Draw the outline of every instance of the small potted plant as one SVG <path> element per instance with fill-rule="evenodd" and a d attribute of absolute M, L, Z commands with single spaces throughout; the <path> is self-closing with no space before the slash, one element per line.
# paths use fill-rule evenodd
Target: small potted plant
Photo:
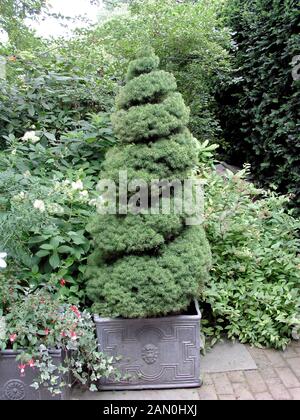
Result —
<path fill-rule="evenodd" d="M 45 287 L 35 291 L 16 296 L 10 288 L 10 294 L 14 296 L 11 302 L 7 302 L 6 298 L 1 301 L 6 303 L 0 319 L 0 400 L 68 399 L 71 386 L 75 383 L 79 383 L 93 391 L 97 390 L 95 384 L 103 375 L 108 376 L 113 374 L 112 358 L 108 358 L 98 351 L 94 324 L 90 314 L 85 311 L 81 312 L 76 306 L 62 303 L 54 297 L 53 290 Z"/>
<path fill-rule="evenodd" d="M 99 344 L 102 351 L 121 357 L 118 364 L 123 380 L 118 382 L 110 378 L 101 380 L 101 389 L 124 389 L 194 387 L 200 385 L 200 313 L 196 299 L 208 278 L 211 261 L 210 249 L 202 224 L 191 226 L 187 221 L 187 215 L 183 213 L 156 211 L 151 202 L 147 212 L 141 204 L 141 196 L 139 211 L 124 213 L 123 200 L 121 206 L 117 205 L 115 214 L 106 203 L 87 228 L 93 237 L 94 253 L 88 258 L 87 281 L 87 293 L 93 304 Z M 129 65 L 126 85 L 121 89 L 116 102 L 116 111 L 112 119 L 115 133 L 120 143 L 109 151 L 103 166 L 102 179 L 115 182 L 117 195 L 121 193 L 121 185 L 118 181 L 121 172 L 127 174 L 128 201 L 124 204 L 131 202 L 133 194 L 128 185 L 138 179 L 150 186 L 153 180 L 163 180 L 170 186 L 175 179 L 181 182 L 191 179 L 199 161 L 199 144 L 188 129 L 189 111 L 177 89 L 176 80 L 172 74 L 159 69 L 159 59 L 150 51 L 145 51 Z M 170 191 L 171 205 L 175 203 L 176 196 Z"/>

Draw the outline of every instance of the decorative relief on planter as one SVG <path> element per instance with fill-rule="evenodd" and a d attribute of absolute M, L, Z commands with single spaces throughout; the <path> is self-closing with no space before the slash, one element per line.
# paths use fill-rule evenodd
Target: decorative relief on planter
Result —
<path fill-rule="evenodd" d="M 25 398 L 25 385 L 22 381 L 18 380 L 9 380 L 3 387 L 5 399 L 10 400 L 24 400 Z"/>
<path fill-rule="evenodd" d="M 148 364 L 152 364 L 156 362 L 158 358 L 158 347 L 152 344 L 146 344 L 142 350 L 142 359 Z"/>
<path fill-rule="evenodd" d="M 185 387 L 200 386 L 200 314 L 197 308 L 196 315 L 188 315 L 174 316 L 151 319 L 103 319 L 95 316 L 99 344 L 101 351 L 121 358 L 117 363 L 118 368 L 126 380 L 116 383 L 111 379 L 103 379 L 100 385 L 102 389 L 123 389 Z"/>

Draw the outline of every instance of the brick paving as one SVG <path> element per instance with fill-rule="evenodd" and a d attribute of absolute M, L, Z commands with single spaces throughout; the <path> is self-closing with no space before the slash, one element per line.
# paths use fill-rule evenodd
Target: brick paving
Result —
<path fill-rule="evenodd" d="M 284 351 L 278 351 L 270 349 L 262 349 L 246 347 L 257 364 L 258 369 L 249 371 L 236 371 L 224 373 L 215 373 L 205 374 L 203 378 L 203 385 L 198 391 L 200 400 L 294 400 L 300 400 L 300 342 L 295 341 Z"/>
<path fill-rule="evenodd" d="M 251 370 L 232 371 L 224 373 L 205 373 L 203 379 L 203 385 L 201 388 L 183 389 L 151 390 L 106 392 L 92 393 L 87 392 L 73 391 L 73 399 L 118 400 L 212 400 L 300 400 L 300 342 L 294 341 L 285 352 L 268 349 L 259 349 L 246 346 L 259 369 Z"/>

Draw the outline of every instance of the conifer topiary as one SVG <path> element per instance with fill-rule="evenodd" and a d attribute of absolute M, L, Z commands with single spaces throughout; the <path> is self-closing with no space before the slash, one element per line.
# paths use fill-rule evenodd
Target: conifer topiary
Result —
<path fill-rule="evenodd" d="M 87 279 L 87 293 L 93 304 L 93 311 L 101 316 L 133 318 L 151 317 L 180 312 L 188 307 L 193 297 L 197 297 L 207 279 L 211 259 L 209 246 L 202 226 L 187 226 L 186 215 L 173 213 L 169 214 L 96 214 L 87 229 L 92 234 L 95 250 L 88 260 Z M 182 181 L 190 177 L 198 161 L 198 143 L 186 127 L 189 120 L 189 111 L 177 89 L 176 81 L 173 75 L 159 69 L 159 58 L 151 51 L 146 51 L 130 63 L 127 75 L 126 85 L 121 89 L 116 101 L 116 111 L 112 118 L 115 133 L 120 143 L 107 153 L 101 178 L 109 179 L 118 182 L 120 171 L 127 171 L 128 180 L 141 179 L 150 184 L 152 179 L 169 180 L 178 179 Z"/>

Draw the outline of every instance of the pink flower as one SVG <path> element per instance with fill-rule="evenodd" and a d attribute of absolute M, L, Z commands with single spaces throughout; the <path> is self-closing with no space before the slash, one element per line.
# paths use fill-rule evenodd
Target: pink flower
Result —
<path fill-rule="evenodd" d="M 46 336 L 47 335 L 48 335 L 50 331 L 47 327 L 44 331 Z"/>
<path fill-rule="evenodd" d="M 80 316 L 80 312 L 76 306 L 72 305 L 70 308 L 73 313 L 79 318 L 80 318 L 81 314 Z"/>
<path fill-rule="evenodd" d="M 12 343 L 16 340 L 17 336 L 17 334 L 11 334 L 9 338 L 10 342 Z"/>
<path fill-rule="evenodd" d="M 28 365 L 30 368 L 33 368 L 35 365 L 34 359 L 30 359 L 32 360 L 29 360 Z"/>
<path fill-rule="evenodd" d="M 71 340 L 75 341 L 77 339 L 77 335 L 75 331 L 71 331 L 70 335 L 71 339 Z"/>
<path fill-rule="evenodd" d="M 22 364 L 21 363 L 18 367 L 20 371 L 21 374 L 24 374 L 26 366 L 27 365 Z"/>
<path fill-rule="evenodd" d="M 61 335 L 62 337 L 66 337 L 66 333 L 63 331 L 62 330 Z"/>
<path fill-rule="evenodd" d="M 63 286 L 67 285 L 66 284 L 66 280 L 65 279 L 61 279 L 60 281 L 60 285 Z"/>

